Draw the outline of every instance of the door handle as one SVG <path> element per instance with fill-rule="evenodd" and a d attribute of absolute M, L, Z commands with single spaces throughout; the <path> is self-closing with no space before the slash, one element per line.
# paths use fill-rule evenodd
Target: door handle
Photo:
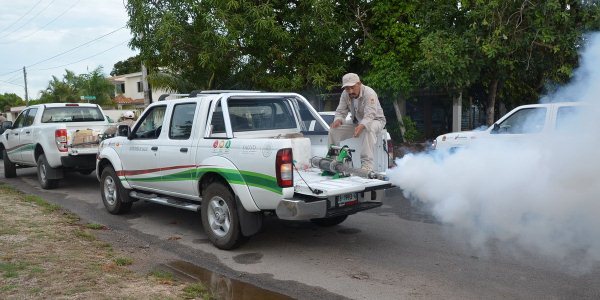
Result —
<path fill-rule="evenodd" d="M 29 134 L 30 134 L 30 131 L 27 131 L 24 133 Z"/>
<path fill-rule="evenodd" d="M 151 148 L 152 151 L 157 151 L 158 149 L 158 147 L 156 146 L 154 146 L 152 147 Z"/>
<path fill-rule="evenodd" d="M 20 134 L 18 133 L 14 133 L 15 136 L 18 136 Z"/>
<path fill-rule="evenodd" d="M 187 153 L 188 152 L 188 148 L 180 148 L 180 152 Z"/>

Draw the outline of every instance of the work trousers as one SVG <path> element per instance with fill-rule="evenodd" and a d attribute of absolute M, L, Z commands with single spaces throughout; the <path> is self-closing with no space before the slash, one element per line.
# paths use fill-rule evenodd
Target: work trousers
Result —
<path fill-rule="evenodd" d="M 374 150 L 378 136 L 382 130 L 384 125 L 383 123 L 377 120 L 373 120 L 364 128 L 359 137 L 362 147 L 360 156 L 362 169 L 374 170 Z M 348 139 L 353 137 L 355 129 L 357 125 L 351 124 L 345 124 L 335 128 L 330 128 L 328 137 L 330 146 L 331 144 L 339 146 L 341 141 Z"/>

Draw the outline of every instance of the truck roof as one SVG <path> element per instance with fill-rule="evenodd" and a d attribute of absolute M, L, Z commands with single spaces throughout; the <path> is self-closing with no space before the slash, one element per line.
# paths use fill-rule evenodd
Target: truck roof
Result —
<path fill-rule="evenodd" d="M 28 106 L 31 107 L 61 107 L 70 106 L 89 107 L 95 107 L 99 106 L 97 104 L 89 103 L 42 103 L 44 104 L 39 104 Z"/>

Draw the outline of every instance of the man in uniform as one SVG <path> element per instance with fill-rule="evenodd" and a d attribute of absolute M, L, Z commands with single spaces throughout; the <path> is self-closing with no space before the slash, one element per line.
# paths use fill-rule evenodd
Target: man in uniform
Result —
<path fill-rule="evenodd" d="M 387 123 L 381 106 L 376 93 L 372 88 L 362 84 L 358 75 L 354 73 L 348 73 L 342 77 L 342 87 L 344 90 L 341 95 L 339 104 L 336 110 L 335 118 L 333 122 L 330 126 L 329 137 L 329 145 L 339 145 L 340 141 L 353 137 L 360 137 L 362 143 L 361 160 L 361 168 L 370 171 L 374 171 L 373 155 L 377 137 Z M 352 113 L 353 125 L 344 125 L 343 123 L 349 113 Z"/>

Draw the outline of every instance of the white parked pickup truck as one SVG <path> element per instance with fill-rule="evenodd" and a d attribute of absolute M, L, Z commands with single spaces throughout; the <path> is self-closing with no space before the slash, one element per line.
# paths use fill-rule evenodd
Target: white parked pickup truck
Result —
<path fill-rule="evenodd" d="M 379 165 L 379 172 L 366 172 L 352 167 L 352 155 L 361 149 L 339 147 L 327 148 L 327 133 L 307 129 L 316 122 L 322 128 L 328 127 L 305 98 L 295 93 L 230 92 L 217 91 L 192 94 L 187 98 L 157 102 L 148 107 L 131 131 L 127 126 L 120 126 L 116 137 L 101 141 L 97 164 L 97 172 L 101 185 L 101 195 L 106 209 L 114 215 L 130 211 L 133 201 L 142 200 L 194 211 L 200 211 L 204 229 L 213 244 L 220 249 L 233 249 L 261 229 L 263 214 L 268 213 L 287 220 L 309 220 L 321 226 L 332 226 L 341 223 L 351 214 L 380 206 L 386 188 L 392 186 L 381 172 L 387 169 L 387 160 Z M 388 157 L 381 146 L 382 157 Z"/>
<path fill-rule="evenodd" d="M 23 110 L 15 120 L 14 124 L 10 124 L 0 137 L 0 148 L 4 162 L 4 174 L 6 178 L 16 177 L 16 169 L 23 167 L 37 167 L 38 178 L 42 188 L 49 189 L 57 187 L 59 181 L 63 176 L 63 172 L 72 170 L 85 174 L 89 174 L 94 171 L 99 142 L 98 138 L 109 125 L 101 108 L 97 104 L 56 103 L 52 104 L 42 104 L 30 106 Z"/>
<path fill-rule="evenodd" d="M 512 110 L 501 118 L 491 126 L 485 130 L 479 131 L 474 131 L 454 132 L 438 136 L 432 145 L 433 149 L 454 151 L 467 146 L 476 141 L 490 139 L 498 141 L 510 141 L 529 140 L 535 137 L 556 134 L 556 133 L 573 131 L 573 126 L 576 126 L 575 119 L 581 112 L 581 104 L 577 102 L 559 102 L 555 103 L 535 104 L 520 106 Z"/>

